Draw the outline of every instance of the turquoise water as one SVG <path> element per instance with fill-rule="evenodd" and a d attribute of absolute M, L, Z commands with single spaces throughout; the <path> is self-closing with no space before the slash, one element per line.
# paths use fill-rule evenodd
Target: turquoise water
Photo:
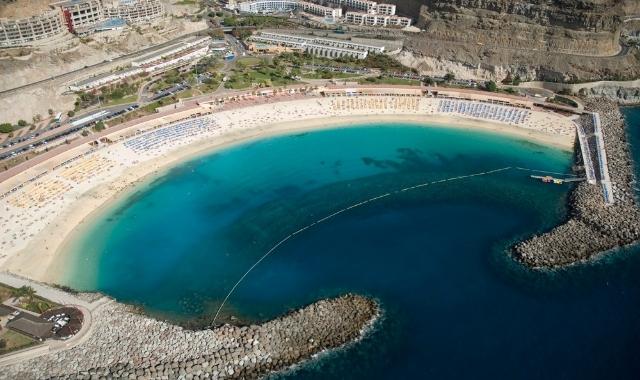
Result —
<path fill-rule="evenodd" d="M 533 182 L 526 172 L 511 170 L 490 175 L 443 183 L 392 196 L 343 213 L 296 236 L 268 257 L 240 284 L 222 313 L 246 321 L 262 321 L 321 298 L 351 291 L 375 297 L 382 303 L 386 316 L 365 340 L 352 347 L 328 355 L 281 376 L 288 378 L 462 378 L 637 378 L 640 368 L 634 354 L 640 339 L 640 260 L 637 255 L 619 255 L 595 264 L 556 273 L 531 272 L 514 263 L 504 250 L 517 239 L 552 227 L 564 217 L 568 187 Z M 122 301 L 139 304 L 153 315 L 176 320 L 210 316 L 236 281 L 261 256 L 284 237 L 303 226 L 364 199 L 420 183 L 510 166 L 567 172 L 572 162 L 568 153 L 498 135 L 452 129 L 395 124 L 380 124 L 273 138 L 235 147 L 182 164 L 138 191 L 98 219 L 76 243 L 70 259 L 78 263 L 67 284 L 77 288 L 103 291 Z"/>

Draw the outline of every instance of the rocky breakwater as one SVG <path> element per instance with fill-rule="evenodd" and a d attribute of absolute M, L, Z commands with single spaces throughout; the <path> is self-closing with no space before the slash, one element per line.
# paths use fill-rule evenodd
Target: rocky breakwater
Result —
<path fill-rule="evenodd" d="M 52 353 L 8 366 L 0 369 L 0 379 L 36 379 L 47 378 L 70 379 L 105 379 L 116 378 L 139 379 L 206 379 L 249 379 L 258 378 L 271 372 L 285 369 L 322 351 L 341 346 L 359 339 L 379 315 L 379 306 L 373 301 L 361 296 L 349 294 L 335 299 L 323 300 L 264 324 L 240 327 L 227 325 L 212 330 L 192 331 L 132 312 L 132 308 L 113 302 L 105 305 L 93 313 L 94 321 L 90 337 L 79 345 L 64 351 Z"/>
<path fill-rule="evenodd" d="M 615 203 L 608 206 L 604 204 L 601 187 L 583 182 L 575 187 L 570 196 L 568 221 L 546 233 L 532 238 L 514 246 L 515 256 L 528 266 L 536 268 L 546 268 L 563 266 L 588 260 L 604 252 L 637 242 L 640 238 L 640 209 L 633 190 L 634 178 L 633 163 L 628 145 L 623 118 L 616 103 L 603 99 L 590 99 L 585 103 L 586 109 L 600 114 L 606 149 L 610 179 L 614 187 Z"/>

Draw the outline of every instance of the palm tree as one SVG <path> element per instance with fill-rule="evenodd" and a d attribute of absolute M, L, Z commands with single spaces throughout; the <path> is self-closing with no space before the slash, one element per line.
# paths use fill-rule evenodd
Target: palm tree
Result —
<path fill-rule="evenodd" d="M 30 303 L 31 302 L 32 302 L 34 296 L 35 296 L 36 292 L 32 287 L 28 286 L 22 286 L 22 287 L 14 289 L 13 288 L 11 292 L 14 299 L 15 300 L 26 296 Z"/>

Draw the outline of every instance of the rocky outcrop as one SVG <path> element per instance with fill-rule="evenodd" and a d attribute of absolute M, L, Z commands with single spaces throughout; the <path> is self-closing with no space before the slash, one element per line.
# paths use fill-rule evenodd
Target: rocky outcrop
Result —
<path fill-rule="evenodd" d="M 441 39 L 505 47 L 544 50 L 597 56 L 614 54 L 619 51 L 618 37 L 624 16 L 624 10 L 616 1 L 590 0 L 575 1 L 571 0 L 555 0 L 551 1 L 531 0 L 423 0 L 419 15 L 418 25 L 426 29 L 428 35 Z"/>
<path fill-rule="evenodd" d="M 583 182 L 576 186 L 572 192 L 569 205 L 570 213 L 567 222 L 542 235 L 536 236 L 515 246 L 514 251 L 516 257 L 528 266 L 536 268 L 544 268 L 564 266 L 588 260 L 606 251 L 637 242 L 640 238 L 640 211 L 633 187 L 634 179 L 633 164 L 626 138 L 624 121 L 616 103 L 602 99 L 587 100 L 586 108 L 600 114 L 607 154 L 609 173 L 614 189 L 615 203 L 609 206 L 605 205 L 600 187 Z"/>
<path fill-rule="evenodd" d="M 91 335 L 86 341 L 70 349 L 53 353 L 0 369 L 0 379 L 34 379 L 47 378 L 70 379 L 118 378 L 137 379 L 215 378 L 222 379 L 254 379 L 303 361 L 322 351 L 338 347 L 359 339 L 379 315 L 378 305 L 369 299 L 355 295 L 346 295 L 335 299 L 323 300 L 275 320 L 262 324 L 241 327 L 226 325 L 213 330 L 191 331 L 132 312 L 131 308 L 114 302 L 103 306 L 92 314 L 93 323 Z"/>
<path fill-rule="evenodd" d="M 603 97 L 617 102 L 622 105 L 629 105 L 640 104 L 640 87 L 629 88 L 618 86 L 609 86 L 605 85 L 605 86 L 592 87 L 587 89 L 581 89 L 578 93 L 580 96 L 588 98 L 598 98 Z"/>
<path fill-rule="evenodd" d="M 405 48 L 418 59 L 430 58 L 477 67 L 482 66 L 498 73 L 493 80 L 501 80 L 506 77 L 500 73 L 520 74 L 523 79 L 565 82 L 608 80 L 627 80 L 640 78 L 640 54 L 635 50 L 621 44 L 621 29 L 626 15 L 635 9 L 633 1 L 613 0 L 421 0 L 407 1 L 395 0 L 400 12 L 417 19 L 422 32 L 406 36 Z"/>

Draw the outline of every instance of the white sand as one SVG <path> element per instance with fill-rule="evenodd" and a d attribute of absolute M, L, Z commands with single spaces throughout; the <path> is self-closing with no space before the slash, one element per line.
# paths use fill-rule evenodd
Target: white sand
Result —
<path fill-rule="evenodd" d="M 552 113 L 533 111 L 524 124 L 518 126 L 438 114 L 436 100 L 427 98 L 414 98 L 366 97 L 365 101 L 346 103 L 340 98 L 307 97 L 297 100 L 250 106 L 215 113 L 203 117 L 211 127 L 207 132 L 165 142 L 158 149 L 137 153 L 118 142 L 92 152 L 52 171 L 56 165 L 89 151 L 86 146 L 73 149 L 0 184 L 0 195 L 46 169 L 46 174 L 0 201 L 0 269 L 7 270 L 41 281 L 59 282 L 64 276 L 64 248 L 79 228 L 86 224 L 112 202 L 140 183 L 185 160 L 204 153 L 253 139 L 259 139 L 275 135 L 340 126 L 344 127 L 373 122 L 407 122 L 439 124 L 449 127 L 492 131 L 567 150 L 572 150 L 575 132 L 569 119 Z M 160 120 L 137 125 L 111 135 L 113 139 L 134 134 L 137 129 L 150 129 L 185 116 L 183 112 Z M 190 112 L 210 112 L 204 107 Z"/>

